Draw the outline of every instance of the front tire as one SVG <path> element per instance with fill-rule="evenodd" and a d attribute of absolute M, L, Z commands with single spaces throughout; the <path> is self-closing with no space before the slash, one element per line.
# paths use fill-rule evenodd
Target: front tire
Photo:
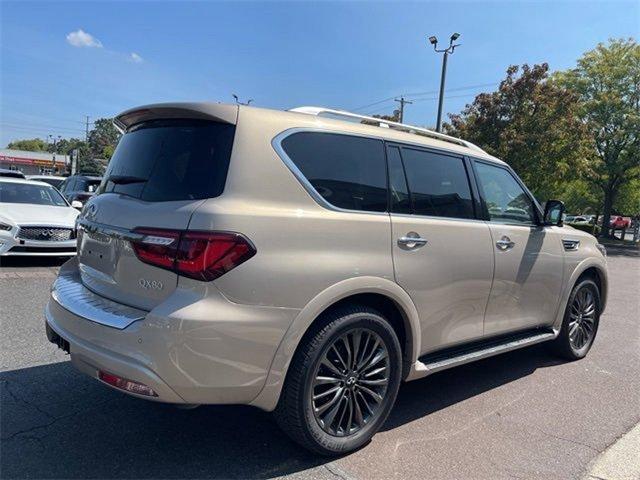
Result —
<path fill-rule="evenodd" d="M 278 405 L 274 413 L 279 426 L 295 441 L 311 451 L 324 455 L 339 455 L 355 450 L 368 442 L 384 423 L 395 401 L 401 379 L 402 355 L 397 335 L 387 320 L 376 310 L 363 306 L 351 306 L 338 309 L 324 315 L 301 343 L 292 361 Z"/>
<path fill-rule="evenodd" d="M 598 329 L 601 306 L 599 289 L 596 283 L 590 278 L 585 278 L 575 285 L 569 297 L 560 333 L 554 344 L 556 353 L 569 360 L 578 360 L 585 357 L 593 344 Z"/>

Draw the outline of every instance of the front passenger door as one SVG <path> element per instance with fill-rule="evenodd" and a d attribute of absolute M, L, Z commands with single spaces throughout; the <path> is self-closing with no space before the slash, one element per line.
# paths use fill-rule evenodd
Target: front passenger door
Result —
<path fill-rule="evenodd" d="M 480 192 L 483 197 L 493 244 L 493 252 L 495 260 L 494 280 L 485 316 L 484 334 L 488 336 L 550 325 L 555 321 L 563 279 L 563 249 L 561 239 L 553 227 L 542 226 L 538 220 L 539 212 L 532 199 L 518 181 L 509 168 L 475 160 L 475 171 Z"/>

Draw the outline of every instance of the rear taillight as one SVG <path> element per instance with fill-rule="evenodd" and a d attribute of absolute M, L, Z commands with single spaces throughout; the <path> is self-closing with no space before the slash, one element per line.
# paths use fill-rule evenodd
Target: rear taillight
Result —
<path fill-rule="evenodd" d="M 144 235 L 141 239 L 133 242 L 133 249 L 137 256 L 142 262 L 175 272 L 180 275 L 204 281 L 211 281 L 236 267 L 255 255 L 256 249 L 248 239 L 241 234 L 232 232 L 179 231 L 166 229 L 138 228 L 133 232 Z"/>

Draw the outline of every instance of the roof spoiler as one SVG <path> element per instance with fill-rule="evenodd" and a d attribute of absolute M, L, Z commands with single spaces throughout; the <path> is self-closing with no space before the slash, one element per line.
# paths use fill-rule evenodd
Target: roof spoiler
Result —
<path fill-rule="evenodd" d="M 124 133 L 132 126 L 145 121 L 161 119 L 197 119 L 214 121 L 236 125 L 238 114 L 238 106 L 218 103 L 192 102 L 194 103 L 161 103 L 142 106 L 127 110 L 119 114 L 114 118 L 113 123 L 120 131 Z"/>

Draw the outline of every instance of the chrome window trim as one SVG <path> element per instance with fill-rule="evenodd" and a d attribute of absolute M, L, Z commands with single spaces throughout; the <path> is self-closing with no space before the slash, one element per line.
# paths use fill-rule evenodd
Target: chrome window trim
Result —
<path fill-rule="evenodd" d="M 293 134 L 303 132 L 329 133 L 333 134 L 365 138 L 382 141 L 385 147 L 392 146 L 415 148 L 432 151 L 437 153 L 464 159 L 465 153 L 434 146 L 402 140 L 388 139 L 383 136 L 378 135 L 347 132 L 333 128 L 319 127 L 294 127 L 283 131 L 274 137 L 271 142 L 272 147 L 276 153 L 298 180 L 313 199 L 321 206 L 332 211 L 344 213 L 352 213 L 376 215 L 390 215 L 390 211 L 378 212 L 359 210 L 344 209 L 333 205 L 327 201 L 320 195 L 297 167 L 290 157 L 286 153 L 281 144 L 284 139 Z M 448 218 L 465 221 L 475 219 L 463 219 L 455 217 L 433 217 L 409 214 L 415 217 L 430 218 Z M 508 165 L 504 165 L 497 161 L 493 161 L 489 159 L 480 159 L 489 164 L 508 168 Z M 475 159 L 479 157 L 472 157 Z"/>

